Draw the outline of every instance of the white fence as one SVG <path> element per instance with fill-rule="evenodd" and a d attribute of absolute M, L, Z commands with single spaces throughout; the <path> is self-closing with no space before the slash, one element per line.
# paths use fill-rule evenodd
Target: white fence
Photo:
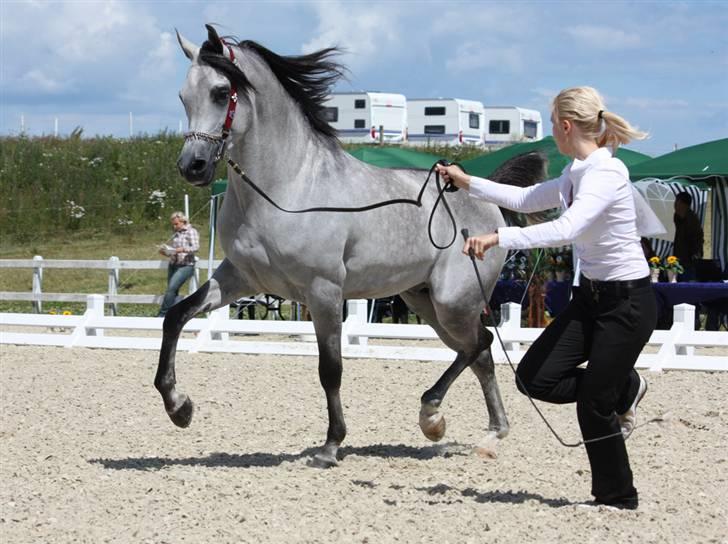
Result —
<path fill-rule="evenodd" d="M 163 294 L 118 294 L 121 271 L 142 270 L 162 270 L 166 273 L 168 260 L 128 260 L 122 261 L 114 255 L 107 260 L 46 260 L 41 256 L 36 256 L 32 259 L 0 259 L 0 269 L 18 268 L 19 269 L 32 269 L 32 292 L 18 292 L 0 291 L 0 301 L 32 301 L 34 312 L 41 313 L 43 302 L 85 302 L 88 295 L 71 293 L 44 293 L 42 288 L 44 269 L 92 269 L 108 271 L 108 290 L 104 297 L 104 302 L 109 304 L 113 315 L 117 315 L 117 305 L 121 303 L 148 304 L 161 305 Z M 190 295 L 197 289 L 199 282 L 199 269 L 208 269 L 209 260 L 197 260 L 195 272 L 188 285 Z M 219 266 L 220 261 L 213 261 L 213 267 Z"/>
<path fill-rule="evenodd" d="M 86 313 L 78 316 L 0 313 L 0 344 L 39 345 L 120 349 L 137 349 L 160 350 L 163 319 L 148 317 L 120 317 L 104 315 L 104 295 L 88 295 Z M 305 355 L 317 356 L 312 322 L 302 321 L 237 320 L 229 318 L 229 308 L 225 307 L 210 313 L 206 318 L 194 318 L 185 327 L 178 345 L 178 350 L 194 352 L 231 352 L 255 354 Z M 453 351 L 434 342 L 421 342 L 437 340 L 437 336 L 429 326 L 367 323 L 367 302 L 363 300 L 348 301 L 348 316 L 343 325 L 342 354 L 345 358 L 360 358 L 452 361 L 455 355 Z M 653 353 L 641 353 L 636 366 L 653 370 L 672 369 L 701 370 L 728 370 L 728 333 L 694 331 L 694 306 L 677 305 L 674 312 L 674 324 L 670 330 L 654 331 L 647 345 L 660 347 Z M 525 352 L 522 344 L 532 343 L 542 329 L 521 327 L 521 307 L 514 303 L 502 304 L 502 319 L 498 329 L 508 355 L 515 364 Z M 498 341 L 493 343 L 493 354 L 496 362 L 505 362 L 505 354 Z M 375 345 L 376 339 L 399 339 L 402 345 Z M 696 348 L 719 348 L 719 354 L 695 354 Z M 274 337 L 274 341 L 260 336 Z"/>

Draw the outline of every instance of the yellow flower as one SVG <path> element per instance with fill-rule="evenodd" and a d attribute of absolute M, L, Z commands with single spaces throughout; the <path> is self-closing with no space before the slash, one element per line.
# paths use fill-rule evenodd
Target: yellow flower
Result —
<path fill-rule="evenodd" d="M 649 259 L 650 264 L 651 263 L 654 264 L 658 264 L 660 263 L 660 259 L 658 256 L 654 256 Z"/>
<path fill-rule="evenodd" d="M 62 315 L 66 316 L 73 315 L 71 311 L 65 310 L 62 313 Z"/>
<path fill-rule="evenodd" d="M 677 257 L 673 256 L 669 256 L 666 261 L 667 261 L 667 264 L 672 265 L 676 264 L 678 261 Z"/>

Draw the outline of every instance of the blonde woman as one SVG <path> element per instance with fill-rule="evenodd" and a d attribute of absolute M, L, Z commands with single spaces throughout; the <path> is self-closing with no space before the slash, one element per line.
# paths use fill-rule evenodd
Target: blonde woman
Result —
<path fill-rule="evenodd" d="M 638 508 L 638 495 L 634 486 L 625 441 L 634 428 L 637 405 L 646 392 L 647 382 L 632 368 L 656 324 L 656 303 L 650 283 L 648 266 L 640 242 L 640 230 L 658 232 L 662 227 L 634 194 L 625 165 L 613 156 L 618 146 L 646 136 L 616 114 L 608 111 L 600 94 L 590 86 L 564 89 L 553 101 L 551 119 L 554 137 L 560 152 L 573 158 L 560 177 L 531 187 L 519 188 L 469 176 L 456 166 L 439 167 L 440 174 L 475 197 L 487 200 L 512 210 L 530 212 L 561 207 L 563 214 L 554 221 L 526 227 L 507 227 L 468 238 L 462 252 L 472 251 L 481 260 L 488 249 L 497 245 L 507 249 L 557 247 L 572 244 L 580 263 L 581 276 L 572 300 L 532 345 L 519 364 L 517 387 L 534 398 L 553 403 L 576 403 L 578 419 L 592 471 L 592 492 L 596 503 L 626 509 Z M 643 218 L 653 221 L 648 228 L 637 228 Z M 613 437 L 592 442 L 587 441 L 609 435 Z"/>
<path fill-rule="evenodd" d="M 194 275 L 195 265 L 195 253 L 200 250 L 199 232 L 190 224 L 186 215 L 180 211 L 174 211 L 170 217 L 170 222 L 174 231 L 170 244 L 160 247 L 159 253 L 169 257 L 167 288 L 157 317 L 164 317 L 169 309 L 175 304 L 180 288 Z"/>

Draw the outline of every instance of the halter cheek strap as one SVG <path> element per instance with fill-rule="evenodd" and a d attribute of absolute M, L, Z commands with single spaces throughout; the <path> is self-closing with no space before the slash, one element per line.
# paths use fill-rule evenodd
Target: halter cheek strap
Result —
<path fill-rule="evenodd" d="M 230 133 L 235 114 L 238 99 L 237 90 L 237 86 L 231 81 L 230 95 L 227 109 L 221 133 L 219 136 L 199 131 L 195 131 L 184 133 L 185 140 L 194 139 L 199 139 L 218 143 L 218 148 L 215 155 L 214 161 L 217 162 L 221 159 L 224 152 L 225 142 Z M 228 49 L 231 62 L 235 63 L 235 56 L 231 46 L 221 40 L 221 44 Z"/>
<path fill-rule="evenodd" d="M 238 98 L 237 93 L 237 86 L 231 81 L 230 95 L 225 120 L 223 125 L 222 134 L 223 141 L 229 135 L 234 118 Z M 228 48 L 229 53 L 229 57 L 232 63 L 235 64 L 235 56 L 232 47 L 221 40 L 221 43 Z"/>

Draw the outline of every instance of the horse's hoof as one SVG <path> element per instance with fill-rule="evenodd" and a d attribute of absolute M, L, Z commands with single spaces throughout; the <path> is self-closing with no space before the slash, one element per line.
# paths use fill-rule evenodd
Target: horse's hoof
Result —
<path fill-rule="evenodd" d="M 497 454 L 494 450 L 487 447 L 481 446 L 477 446 L 473 448 L 473 454 L 484 459 L 497 459 Z"/>
<path fill-rule="evenodd" d="M 446 422 L 444 417 L 438 412 L 428 415 L 420 411 L 419 423 L 420 427 L 425 437 L 434 442 L 440 441 L 444 437 L 446 429 Z"/>
<path fill-rule="evenodd" d="M 173 423 L 180 428 L 185 428 L 190 425 L 194 411 L 194 405 L 190 398 L 184 395 L 184 400 L 181 406 L 173 412 L 169 412 L 168 414 Z"/>
<path fill-rule="evenodd" d="M 324 469 L 332 468 L 338 466 L 338 462 L 334 456 L 321 453 L 316 453 L 310 461 L 309 465 L 315 468 L 319 468 Z"/>
<path fill-rule="evenodd" d="M 497 457 L 496 448 L 499 443 L 500 437 L 497 432 L 489 431 L 486 435 L 485 439 L 472 449 L 472 453 L 475 455 L 484 459 L 496 459 Z"/>

